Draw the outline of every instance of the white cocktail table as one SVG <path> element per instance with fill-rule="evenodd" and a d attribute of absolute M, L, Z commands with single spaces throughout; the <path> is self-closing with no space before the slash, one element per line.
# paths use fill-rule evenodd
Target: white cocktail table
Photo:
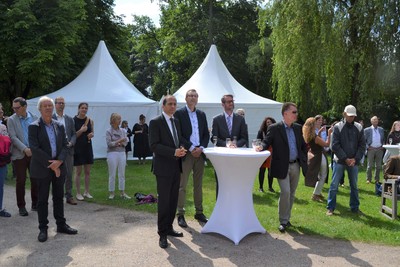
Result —
<path fill-rule="evenodd" d="M 399 155 L 400 153 L 400 145 L 383 145 L 384 148 L 389 151 L 392 156 Z"/>
<path fill-rule="evenodd" d="M 269 151 L 256 152 L 250 148 L 230 148 L 217 147 L 213 148 L 205 148 L 204 152 L 213 165 L 218 177 L 219 189 L 218 196 L 215 207 L 208 221 L 202 229 L 200 233 L 208 233 L 212 232 L 220 234 L 230 239 L 238 246 L 240 240 L 249 234 L 254 232 L 265 233 L 266 231 L 259 222 L 254 210 L 252 192 L 255 178 L 259 172 L 259 168 L 265 160 L 270 155 Z"/>

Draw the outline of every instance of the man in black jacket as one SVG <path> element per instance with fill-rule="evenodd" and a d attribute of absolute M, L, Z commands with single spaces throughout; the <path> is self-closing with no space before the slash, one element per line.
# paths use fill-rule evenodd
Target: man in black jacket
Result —
<path fill-rule="evenodd" d="M 343 114 L 344 120 L 335 125 L 332 135 L 332 152 L 335 154 L 332 162 L 333 166 L 333 174 L 331 184 L 329 189 L 326 216 L 332 216 L 336 207 L 336 196 L 340 179 L 344 176 L 344 171 L 347 170 L 350 188 L 350 207 L 351 211 L 358 214 L 362 214 L 359 208 L 360 203 L 358 193 L 358 165 L 363 157 L 366 145 L 363 128 L 360 124 L 354 121 L 354 120 L 357 115 L 355 106 L 349 105 L 345 107 Z"/>
<path fill-rule="evenodd" d="M 175 231 L 172 226 L 175 216 L 177 205 L 180 180 L 180 176 L 182 171 L 182 165 L 181 158 L 186 155 L 186 150 L 180 146 L 182 137 L 181 138 L 180 123 L 173 117 L 176 110 L 176 99 L 173 95 L 168 95 L 164 98 L 162 106 L 163 110 L 161 115 L 151 120 L 149 126 L 149 141 L 151 149 L 153 153 L 153 161 L 152 170 L 156 177 L 157 182 L 158 204 L 158 233 L 160 237 L 158 245 L 162 248 L 168 248 L 167 235 L 177 237 L 183 237 L 183 233 Z"/>
<path fill-rule="evenodd" d="M 37 182 L 38 190 L 38 216 L 40 232 L 37 239 L 41 242 L 47 241 L 48 218 L 48 203 L 50 184 L 52 189 L 53 209 L 53 213 L 56 220 L 57 228 L 57 232 L 68 234 L 77 234 L 77 230 L 72 228 L 66 224 L 63 201 L 64 191 L 63 189 L 66 170 L 64 162 L 67 155 L 67 141 L 64 126 L 52 118 L 54 108 L 54 104 L 53 100 L 47 97 L 43 97 L 39 99 L 38 108 L 41 114 L 40 118 L 29 125 L 28 131 L 29 143 L 32 153 L 32 157 L 30 163 L 30 176 Z"/>
<path fill-rule="evenodd" d="M 282 105 L 282 111 L 283 121 L 270 125 L 268 128 L 266 136 L 258 150 L 258 151 L 265 150 L 270 146 L 272 146 L 271 175 L 277 178 L 280 187 L 279 210 L 279 221 L 280 219 L 279 231 L 284 232 L 286 228 L 291 226 L 290 220 L 291 216 L 291 212 L 295 197 L 295 193 L 298 185 L 300 173 L 300 167 L 302 168 L 303 174 L 307 172 L 307 147 L 302 135 L 302 126 L 296 123 L 298 112 L 297 107 L 294 103 L 288 102 Z"/>

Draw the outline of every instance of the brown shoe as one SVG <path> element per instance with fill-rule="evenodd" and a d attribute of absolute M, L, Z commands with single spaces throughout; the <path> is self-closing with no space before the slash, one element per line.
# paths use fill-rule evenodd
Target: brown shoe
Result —
<path fill-rule="evenodd" d="M 322 203 L 323 201 L 320 197 L 319 195 L 313 194 L 311 198 L 313 201 L 320 202 Z"/>
<path fill-rule="evenodd" d="M 75 198 L 69 198 L 69 200 L 68 198 L 66 202 L 71 205 L 77 205 L 77 202 L 73 199 Z"/>

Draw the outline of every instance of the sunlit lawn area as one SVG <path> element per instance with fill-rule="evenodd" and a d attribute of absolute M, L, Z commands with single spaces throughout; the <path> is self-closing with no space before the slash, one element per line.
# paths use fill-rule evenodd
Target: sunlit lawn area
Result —
<path fill-rule="evenodd" d="M 326 203 L 318 203 L 311 200 L 312 188 L 304 187 L 304 178 L 301 178 L 296 195 L 296 199 L 293 209 L 291 223 L 295 226 L 288 231 L 303 234 L 357 241 L 390 245 L 400 245 L 400 224 L 399 220 L 392 221 L 380 214 L 381 197 L 376 197 L 374 185 L 365 183 L 365 170 L 360 167 L 359 183 L 360 208 L 366 216 L 358 216 L 351 213 L 349 209 L 349 192 L 348 181 L 345 179 L 345 187 L 340 187 L 337 199 L 336 215 L 329 217 L 325 216 L 326 208 Z M 136 161 L 129 161 L 126 171 L 126 193 L 131 196 L 133 200 L 123 200 L 117 196 L 114 200 L 108 200 L 108 175 L 107 164 L 105 160 L 96 160 L 92 168 L 91 183 L 91 193 L 94 197 L 92 202 L 140 211 L 155 213 L 157 209 L 156 204 L 137 205 L 133 195 L 137 192 L 156 195 L 156 183 L 155 176 L 150 172 L 151 162 L 147 160 L 146 165 L 138 165 Z M 273 186 L 277 193 L 264 193 L 258 192 L 258 178 L 255 177 L 253 195 L 255 211 L 261 223 L 269 233 L 279 233 L 277 228 L 279 224 L 277 207 L 279 195 L 279 187 L 276 179 Z M 215 182 L 213 166 L 208 161 L 203 182 L 204 213 L 210 217 L 215 204 Z M 189 219 L 193 219 L 194 211 L 192 193 L 192 184 L 190 179 L 187 192 L 188 196 L 185 216 Z M 327 198 L 328 188 L 327 183 L 322 194 Z M 8 180 L 9 185 L 13 183 Z"/>

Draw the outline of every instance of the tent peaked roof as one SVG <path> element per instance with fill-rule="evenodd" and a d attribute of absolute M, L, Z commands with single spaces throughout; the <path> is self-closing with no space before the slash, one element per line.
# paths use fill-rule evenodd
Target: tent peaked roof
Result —
<path fill-rule="evenodd" d="M 215 45 L 212 45 L 204 61 L 193 75 L 174 95 L 177 99 L 178 102 L 185 102 L 185 96 L 188 89 L 196 89 L 199 95 L 199 103 L 219 103 L 222 96 L 226 94 L 234 94 L 235 102 L 243 104 L 274 104 L 281 105 L 281 103 L 262 97 L 248 90 L 235 80 L 235 79 L 230 73 L 223 62 L 219 54 Z"/>
<path fill-rule="evenodd" d="M 95 105 L 108 105 L 114 103 L 122 104 L 123 103 L 137 103 L 150 104 L 156 102 L 144 96 L 124 75 L 120 70 L 112 58 L 106 46 L 104 41 L 100 41 L 94 54 L 85 68 L 74 80 L 64 87 L 48 95 L 49 97 L 54 98 L 58 96 L 65 96 L 69 103 L 85 101 Z"/>

